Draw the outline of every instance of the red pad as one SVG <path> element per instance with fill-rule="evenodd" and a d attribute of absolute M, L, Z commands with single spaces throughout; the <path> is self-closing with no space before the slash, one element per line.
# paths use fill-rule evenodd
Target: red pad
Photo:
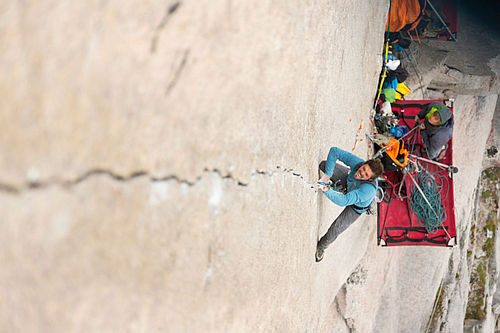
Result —
<path fill-rule="evenodd" d="M 437 173 L 447 179 L 441 191 L 441 200 L 445 208 L 447 218 L 434 233 L 428 233 L 423 225 L 419 223 L 417 216 L 411 212 L 408 199 L 401 200 L 397 197 L 398 191 L 402 197 L 409 196 L 415 187 L 411 178 L 407 175 L 401 188 L 397 186 L 389 186 L 385 188 L 387 201 L 382 201 L 378 206 L 378 244 L 388 246 L 451 246 L 456 245 L 456 232 L 452 173 L 434 164 L 419 160 L 419 163 L 430 173 Z M 402 101 L 392 104 L 392 109 L 405 116 L 414 117 L 423 107 L 414 105 L 425 105 L 435 100 L 422 101 Z M 389 184 L 399 184 L 404 175 L 398 171 L 391 171 L 383 174 Z M 411 134 L 405 139 L 405 145 L 409 151 L 414 142 L 423 146 L 420 134 L 420 130 L 416 130 L 415 136 Z M 450 140 L 444 159 L 438 163 L 452 165 L 452 140 Z M 401 119 L 398 125 L 405 125 L 412 129 L 415 125 L 414 119 Z M 419 151 L 412 154 L 427 158 L 426 154 Z M 413 179 L 417 180 L 414 172 Z"/>

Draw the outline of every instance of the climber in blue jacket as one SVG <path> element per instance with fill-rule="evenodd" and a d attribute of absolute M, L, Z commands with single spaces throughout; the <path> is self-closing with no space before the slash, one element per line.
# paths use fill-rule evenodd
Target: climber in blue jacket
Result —
<path fill-rule="evenodd" d="M 332 185 L 328 187 L 324 186 L 322 189 L 327 198 L 336 204 L 345 207 L 342 212 L 331 225 L 325 235 L 317 242 L 316 259 L 317 263 L 324 258 L 324 250 L 364 212 L 368 210 L 371 206 L 375 197 L 378 184 L 377 178 L 383 173 L 383 165 L 379 159 L 373 159 L 366 161 L 348 152 L 333 146 L 329 152 L 327 160 L 320 163 L 320 169 L 324 174 L 318 182 L 327 183 L 331 181 Z M 343 162 L 346 166 L 337 163 L 337 159 Z"/>

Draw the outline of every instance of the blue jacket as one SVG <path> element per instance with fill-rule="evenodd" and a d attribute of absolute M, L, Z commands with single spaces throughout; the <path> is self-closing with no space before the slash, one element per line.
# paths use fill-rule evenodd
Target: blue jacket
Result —
<path fill-rule="evenodd" d="M 374 180 L 375 186 L 369 182 L 360 180 L 354 178 L 355 173 L 359 167 L 358 164 L 366 162 L 364 160 L 348 152 L 333 146 L 329 152 L 325 168 L 325 172 L 330 178 L 333 174 L 333 170 L 338 159 L 352 169 L 347 176 L 347 192 L 345 195 L 331 189 L 324 193 L 331 201 L 340 206 L 347 206 L 354 205 L 360 207 L 369 207 L 373 202 L 378 184 L 378 180 Z M 357 212 L 362 213 L 367 209 L 357 209 L 353 207 Z"/>

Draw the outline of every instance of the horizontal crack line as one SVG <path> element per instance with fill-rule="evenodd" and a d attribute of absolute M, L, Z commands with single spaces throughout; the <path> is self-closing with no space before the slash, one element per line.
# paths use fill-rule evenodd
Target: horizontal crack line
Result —
<path fill-rule="evenodd" d="M 29 181 L 22 185 L 17 186 L 6 183 L 0 183 L 0 192 L 11 194 L 20 194 L 23 192 L 33 190 L 42 190 L 51 187 L 55 187 L 70 188 L 84 182 L 90 178 L 103 175 L 120 182 L 127 182 L 140 177 L 145 177 L 149 178 L 151 182 L 155 182 L 174 181 L 180 184 L 184 184 L 190 186 L 194 186 L 202 179 L 203 175 L 201 175 L 192 180 L 183 179 L 176 175 L 156 176 L 150 175 L 149 172 L 143 170 L 135 171 L 127 175 L 121 175 L 105 169 L 96 168 L 88 171 L 81 175 L 75 178 L 66 180 L 56 179 L 49 179 L 45 181 Z M 257 176 L 275 176 L 279 174 L 288 174 L 299 179 L 304 183 L 317 191 L 316 182 L 311 182 L 304 178 L 301 174 L 289 169 L 279 166 L 273 171 L 257 170 L 250 174 L 250 178 Z M 229 173 L 224 173 L 217 169 L 210 169 L 204 168 L 203 173 L 217 173 L 221 179 L 229 179 L 234 181 L 238 186 L 247 187 L 249 183 L 235 178 Z"/>

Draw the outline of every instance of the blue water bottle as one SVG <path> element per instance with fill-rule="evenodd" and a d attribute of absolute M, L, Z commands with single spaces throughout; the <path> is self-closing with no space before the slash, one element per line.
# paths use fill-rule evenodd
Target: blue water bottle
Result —
<path fill-rule="evenodd" d="M 408 132 L 408 128 L 407 130 L 406 126 L 395 126 L 390 128 L 390 133 L 394 135 L 394 137 L 399 138 L 400 138 L 407 134 Z"/>

